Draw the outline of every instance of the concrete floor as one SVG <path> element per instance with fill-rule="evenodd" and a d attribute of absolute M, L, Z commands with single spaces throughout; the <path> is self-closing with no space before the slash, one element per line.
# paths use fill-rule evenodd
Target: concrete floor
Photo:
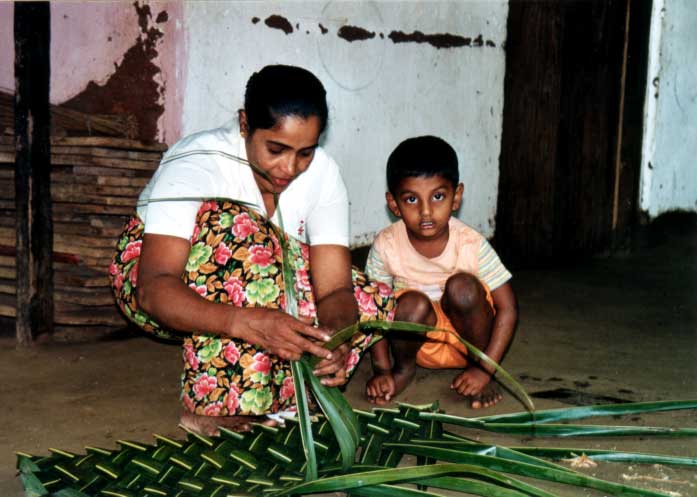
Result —
<path fill-rule="evenodd" d="M 564 268 L 516 271 L 513 283 L 521 305 L 520 325 L 513 345 L 503 365 L 531 394 L 546 397 L 534 399 L 538 408 L 562 407 L 575 403 L 606 403 L 608 398 L 635 401 L 697 398 L 697 237 L 694 221 L 677 231 L 658 230 L 629 257 L 596 259 Z M 177 428 L 180 356 L 178 347 L 156 342 L 145 337 L 92 343 L 43 345 L 27 351 L 16 351 L 11 337 L 0 338 L 0 375 L 3 379 L 0 442 L 0 496 L 23 496 L 22 487 L 14 472 L 15 450 L 44 455 L 51 446 L 80 452 L 85 445 L 113 447 L 118 439 L 150 441 L 152 433 L 181 436 Z M 628 483 L 674 492 L 676 496 L 697 496 L 697 478 L 694 471 L 604 463 L 588 472 Z M 482 439 L 514 445 L 527 444 L 650 451 L 697 457 L 697 439 L 665 439 L 507 440 L 482 434 Z M 438 399 L 448 413 L 477 416 L 448 387 L 453 371 L 419 371 L 416 380 L 397 400 L 420 404 Z M 600 420 L 604 423 L 697 427 L 697 411 L 680 412 Z M 369 407 L 362 395 L 370 367 L 365 360 L 346 392 L 355 407 Z M 489 413 L 521 411 L 523 407 L 509 395 Z M 602 495 L 568 488 L 551 487 L 561 495 Z M 657 478 L 664 481 L 622 481 L 634 476 Z"/>

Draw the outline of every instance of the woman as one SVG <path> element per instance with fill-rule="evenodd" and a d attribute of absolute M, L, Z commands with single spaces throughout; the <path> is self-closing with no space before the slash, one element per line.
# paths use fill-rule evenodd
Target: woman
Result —
<path fill-rule="evenodd" d="M 317 143 L 327 121 L 326 93 L 320 81 L 308 71 L 293 66 L 267 66 L 248 79 L 244 105 L 234 125 L 188 136 L 172 147 L 140 197 L 138 215 L 127 224 L 110 271 L 119 307 L 140 327 L 161 336 L 171 336 L 170 330 L 195 334 L 184 338 L 183 412 L 181 420 L 185 427 L 208 435 L 216 432 L 218 425 L 240 430 L 248 429 L 251 416 L 273 413 L 295 404 L 289 361 L 308 353 L 322 358 L 314 372 L 326 386 L 343 385 L 371 338 L 363 335 L 330 353 L 321 346 L 332 334 L 359 319 L 391 319 L 394 303 L 388 288 L 365 280 L 363 275 L 351 269 L 348 245 L 348 198 L 338 167 Z M 295 280 L 295 293 L 287 293 L 283 274 L 282 239 Z M 284 312 L 296 293 L 298 320 Z M 282 222 L 285 235 L 276 227 Z"/>

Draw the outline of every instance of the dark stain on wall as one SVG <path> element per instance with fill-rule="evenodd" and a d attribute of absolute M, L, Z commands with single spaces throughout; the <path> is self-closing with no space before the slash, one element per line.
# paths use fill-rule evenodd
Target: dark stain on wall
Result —
<path fill-rule="evenodd" d="M 287 18 L 279 15 L 271 15 L 265 20 L 265 24 L 271 28 L 278 29 L 282 31 L 287 35 L 293 32 L 293 27 Z"/>
<path fill-rule="evenodd" d="M 375 37 L 375 32 L 371 32 L 363 28 L 357 26 L 345 25 L 340 28 L 337 33 L 337 36 L 349 42 L 357 41 L 361 41 L 371 39 Z"/>
<path fill-rule="evenodd" d="M 496 43 L 491 40 L 484 40 L 481 34 L 474 38 L 448 33 L 426 34 L 420 31 L 414 31 L 410 33 L 393 30 L 388 37 L 394 43 L 425 43 L 429 44 L 437 49 L 446 48 L 475 47 L 496 47 Z M 375 37 L 376 33 L 359 26 L 343 25 L 337 32 L 337 36 L 349 42 L 369 40 Z M 287 18 L 279 15 L 271 15 L 265 21 L 266 25 L 274 29 L 280 29 L 287 35 L 293 33 L 293 26 Z M 319 22 L 318 25 L 322 35 L 327 34 L 329 30 Z M 259 22 L 259 17 L 253 17 L 251 21 L 255 24 Z M 300 25 L 296 22 L 296 28 L 300 32 Z M 381 32 L 379 36 L 383 40 L 385 35 Z"/>
<path fill-rule="evenodd" d="M 141 32 L 134 45 L 126 51 L 120 64 L 114 64 L 115 71 L 104 85 L 100 85 L 91 80 L 82 92 L 63 104 L 67 107 L 92 114 L 130 114 L 136 117 L 138 125 L 138 138 L 144 141 L 154 141 L 157 135 L 157 121 L 164 111 L 163 105 L 157 103 L 164 92 L 164 87 L 155 81 L 154 77 L 162 71 L 152 62 L 158 56 L 157 45 L 164 33 L 155 27 L 149 27 L 149 22 L 152 17 L 150 6 L 146 4 L 142 6 L 136 1 L 133 5 L 138 15 L 138 22 Z M 167 15 L 165 11 L 158 13 L 159 22 L 166 22 Z"/>
<path fill-rule="evenodd" d="M 388 37 L 395 43 L 427 43 L 438 49 L 445 48 L 451 48 L 467 46 L 472 46 L 472 38 L 447 33 L 439 34 L 425 34 L 419 31 L 415 31 L 411 33 L 405 33 L 401 31 L 392 31 Z"/>
<path fill-rule="evenodd" d="M 156 19 L 156 23 L 164 23 L 168 21 L 168 13 L 165 11 L 163 11 L 159 13 Z"/>
<path fill-rule="evenodd" d="M 141 7 L 137 0 L 133 4 L 135 9 L 138 16 L 138 23 L 140 28 L 142 32 L 146 32 L 148 28 L 148 19 L 152 17 L 150 6 L 146 4 Z"/>

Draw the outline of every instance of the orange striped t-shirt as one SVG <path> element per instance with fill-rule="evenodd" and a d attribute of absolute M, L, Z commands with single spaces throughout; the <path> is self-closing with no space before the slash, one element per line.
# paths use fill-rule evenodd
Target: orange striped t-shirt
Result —
<path fill-rule="evenodd" d="M 404 222 L 400 220 L 381 231 L 375 239 L 367 260 L 366 273 L 370 278 L 388 284 L 396 290 L 407 288 L 416 289 L 425 293 L 434 301 L 439 301 L 448 277 L 457 272 L 465 271 L 478 277 L 492 291 L 507 282 L 512 276 L 502 263 L 493 248 L 481 234 L 458 219 L 451 216 L 449 223 L 449 237 L 447 245 L 441 254 L 434 258 L 428 258 L 418 253 L 410 243 Z"/>

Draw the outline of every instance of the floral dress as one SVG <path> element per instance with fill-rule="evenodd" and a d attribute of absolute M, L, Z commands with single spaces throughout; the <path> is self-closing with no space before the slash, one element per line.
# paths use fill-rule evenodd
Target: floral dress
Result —
<path fill-rule="evenodd" d="M 294 405 L 294 390 L 290 363 L 255 345 L 237 339 L 193 332 L 189 335 L 165 329 L 139 308 L 135 297 L 138 274 L 138 264 L 144 227 L 139 217 L 132 217 L 124 228 L 109 273 L 117 304 L 128 319 L 147 332 L 161 338 L 183 340 L 184 371 L 182 377 L 182 403 L 191 413 L 210 416 L 257 415 L 277 412 Z M 241 307 L 260 307 L 285 310 L 285 290 L 282 270 L 283 256 L 278 237 L 280 230 L 263 216 L 244 206 L 229 201 L 208 201 L 201 204 L 191 241 L 191 249 L 182 279 L 194 291 L 209 301 Z M 381 283 L 368 280 L 365 275 L 353 268 L 354 294 L 359 308 L 360 320 L 389 320 L 393 318 L 395 302 L 390 287 Z M 285 235 L 290 265 L 294 274 L 299 316 L 317 317 L 311 282 L 309 246 Z M 350 374 L 373 338 L 370 334 L 357 333 L 353 340 L 346 366 Z"/>

